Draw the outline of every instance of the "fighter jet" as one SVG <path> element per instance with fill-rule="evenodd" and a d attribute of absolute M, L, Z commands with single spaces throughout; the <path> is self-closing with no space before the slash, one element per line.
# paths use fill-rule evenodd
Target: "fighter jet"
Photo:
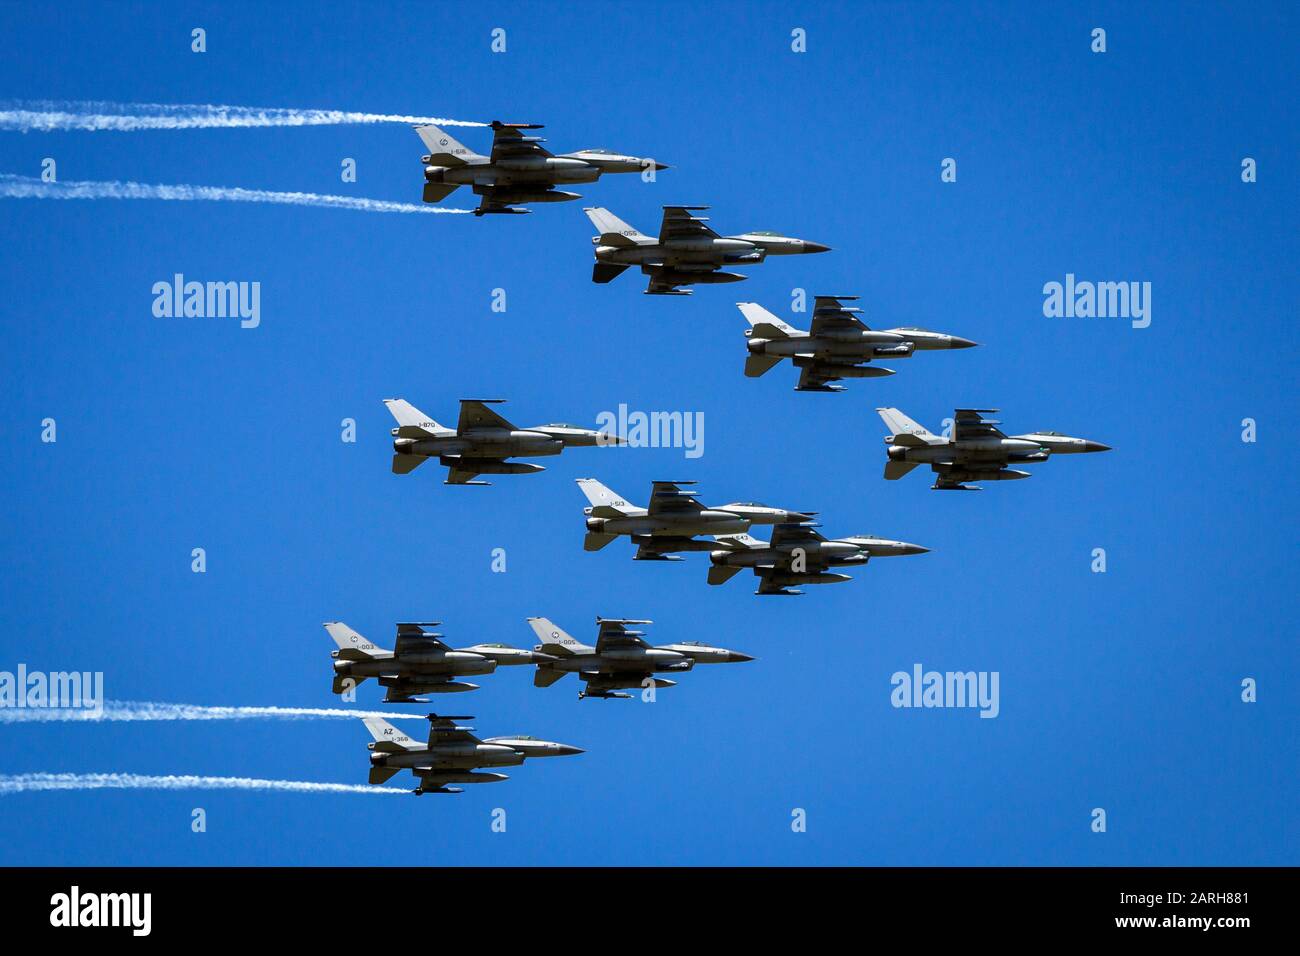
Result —
<path fill-rule="evenodd" d="M 767 256 L 827 252 L 830 247 L 814 242 L 786 237 L 770 232 L 756 232 L 726 237 L 720 236 L 706 225 L 707 218 L 691 216 L 691 212 L 705 210 L 707 206 L 664 206 L 661 230 L 657 240 L 643 234 L 604 208 L 588 208 L 584 210 L 600 234 L 592 240 L 596 248 L 592 282 L 608 283 L 632 265 L 640 266 L 642 273 L 650 277 L 646 294 L 690 295 L 692 291 L 677 289 L 683 285 L 735 282 L 747 278 L 742 274 L 717 270 L 726 265 L 742 266 L 762 263 Z"/>
<path fill-rule="evenodd" d="M 751 568 L 760 581 L 756 595 L 795 595 L 804 593 L 790 588 L 795 585 L 840 583 L 851 579 L 849 575 L 830 572 L 828 568 L 847 568 L 865 565 L 871 557 L 905 556 L 927 553 L 930 549 L 918 545 L 865 535 L 828 539 L 815 530 L 816 524 L 802 522 L 780 524 L 773 528 L 770 542 L 764 542 L 747 534 L 715 535 L 716 546 L 710 555 L 709 585 L 721 585 L 745 567 Z"/>
<path fill-rule="evenodd" d="M 509 124 L 493 121 L 494 138 L 490 157 L 476 154 L 435 125 L 416 126 L 415 130 L 430 152 L 422 157 L 425 180 L 423 202 L 439 202 L 461 185 L 469 185 L 481 199 L 474 215 L 497 214 L 524 214 L 531 211 L 515 206 L 524 203 L 568 201 L 581 198 L 579 193 L 556 190 L 554 186 L 595 182 L 603 173 L 638 173 L 648 169 L 661 170 L 670 168 L 651 159 L 612 153 L 603 149 L 591 149 L 555 156 L 539 145 L 545 141 L 542 137 L 524 135 L 522 131 L 544 128 L 539 124 Z"/>
<path fill-rule="evenodd" d="M 736 303 L 752 328 L 745 331 L 748 351 L 745 367 L 746 377 L 759 377 L 787 357 L 802 371 L 795 390 L 828 392 L 843 391 L 845 387 L 829 383 L 848 378 L 876 378 L 894 374 L 894 369 L 868 364 L 874 359 L 906 359 L 916 351 L 969 348 L 978 344 L 968 339 L 912 327 L 872 330 L 857 315 L 863 310 L 841 304 L 858 300 L 857 296 L 816 296 L 810 330 L 805 332 L 795 328 L 757 304 L 750 302 Z"/>
<path fill-rule="evenodd" d="M 413 695 L 472 691 L 479 688 L 476 684 L 458 681 L 458 677 L 493 673 L 499 665 L 520 665 L 546 662 L 547 655 L 498 643 L 480 644 L 455 650 L 442 641 L 443 635 L 424 630 L 441 622 L 397 623 L 395 650 L 389 651 L 378 647 L 343 622 L 327 622 L 324 627 L 339 647 L 330 654 L 334 661 L 333 693 L 340 694 L 373 676 L 387 690 L 384 703 L 428 703 Z"/>
<path fill-rule="evenodd" d="M 982 490 L 968 482 L 1023 479 L 1030 476 L 1029 472 L 1007 468 L 1008 464 L 1031 464 L 1046 461 L 1051 455 L 1109 451 L 1111 447 L 1094 441 L 1066 436 L 1054 431 L 1035 432 L 1008 437 L 996 427 L 999 423 L 981 416 L 996 413 L 997 409 L 956 409 L 951 439 L 935 435 L 895 408 L 877 408 L 878 413 L 892 434 L 884 440 L 889 447 L 883 477 L 896 481 L 918 465 L 928 463 L 936 475 L 934 490 Z"/>
<path fill-rule="evenodd" d="M 567 424 L 549 424 L 521 429 L 488 408 L 489 404 L 503 404 L 502 400 L 461 399 L 458 424 L 454 430 L 441 425 L 403 399 L 384 399 L 385 404 L 400 426 L 391 430 L 393 444 L 392 473 L 407 474 L 429 458 L 435 458 L 450 470 L 444 484 L 469 485 L 487 485 L 491 482 L 473 480 L 478 474 L 528 474 L 545 470 L 543 466 L 525 462 L 510 462 L 505 459 L 521 455 L 538 456 L 559 455 L 565 447 L 627 444 L 616 435 Z"/>
<path fill-rule="evenodd" d="M 498 782 L 507 779 L 507 774 L 495 772 L 478 772 L 476 768 L 517 766 L 529 758 L 582 754 L 583 750 L 573 746 L 538 739 L 530 736 L 496 737 L 481 740 L 472 733 L 473 728 L 457 725 L 454 721 L 474 719 L 467 716 L 444 716 L 428 714 L 430 725 L 427 745 L 423 745 L 387 721 L 377 718 L 362 718 L 374 741 L 367 745 L 371 752 L 370 759 L 369 784 L 382 784 L 403 769 L 410 769 L 420 782 L 413 793 L 461 793 L 462 789 L 447 784 L 472 784 Z"/>
<path fill-rule="evenodd" d="M 627 535 L 638 547 L 634 560 L 683 560 L 672 552 L 713 550 L 711 542 L 695 539 L 696 535 L 743 533 L 754 524 L 773 524 L 810 519 L 814 514 L 769 507 L 756 502 L 734 503 L 708 508 L 695 501 L 698 493 L 683 489 L 694 481 L 653 481 L 648 508 L 636 507 L 595 479 L 583 478 L 576 481 L 591 504 L 584 509 L 587 529 L 583 547 L 587 551 L 599 551 L 620 535 Z"/>
<path fill-rule="evenodd" d="M 548 687 L 571 672 L 578 673 L 584 683 L 578 698 L 631 698 L 630 694 L 618 692 L 622 689 L 640 689 L 651 679 L 656 688 L 675 686 L 676 681 L 652 677 L 656 673 L 680 673 L 689 671 L 697 664 L 745 662 L 754 658 L 741 653 L 696 642 L 652 646 L 643 640 L 644 632 L 628 627 L 654 623 L 647 620 L 612 619 L 597 618 L 598 638 L 594 647 L 581 644 L 547 618 L 527 619 L 540 642 L 534 649 L 549 659 L 539 663 L 533 680 L 536 687 Z"/>

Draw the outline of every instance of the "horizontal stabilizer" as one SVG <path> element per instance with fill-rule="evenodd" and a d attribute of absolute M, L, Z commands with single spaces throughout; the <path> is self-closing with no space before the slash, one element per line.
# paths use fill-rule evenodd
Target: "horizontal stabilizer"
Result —
<path fill-rule="evenodd" d="M 546 687 L 550 686 L 564 677 L 567 672 L 550 668 L 539 667 L 535 672 L 534 681 L 534 686 L 539 687 Z"/>
<path fill-rule="evenodd" d="M 335 694 L 341 694 L 353 689 L 362 682 L 366 680 L 367 676 L 354 676 L 350 675 L 336 674 L 333 679 L 332 686 L 332 692 Z"/>
<path fill-rule="evenodd" d="M 891 460 L 886 463 L 883 477 L 887 480 L 896 480 L 904 476 L 917 466 L 918 462 L 904 462 Z"/>
<path fill-rule="evenodd" d="M 425 456 L 418 455 L 398 454 L 394 454 L 392 458 L 392 464 L 391 469 L 393 474 L 408 474 L 416 468 L 426 460 Z"/>
<path fill-rule="evenodd" d="M 385 783 L 392 777 L 398 773 L 400 768 L 380 767 L 370 767 L 368 782 L 373 785 L 377 785 Z"/>
<path fill-rule="evenodd" d="M 739 567 L 720 565 L 710 566 L 708 573 L 707 580 L 709 585 L 720 585 L 725 583 L 742 569 Z"/>
<path fill-rule="evenodd" d="M 600 262 L 596 262 L 593 267 L 592 282 L 600 284 L 609 283 L 627 269 L 628 265 L 611 264 Z"/>
<path fill-rule="evenodd" d="M 595 552 L 601 550 L 613 541 L 618 535 L 593 532 L 588 532 L 584 538 L 584 550 L 590 552 Z"/>
<path fill-rule="evenodd" d="M 454 184 L 425 183 L 423 188 L 422 199 L 424 203 L 435 203 L 444 199 L 458 187 Z"/>
<path fill-rule="evenodd" d="M 757 377 L 761 376 L 781 361 L 781 357 L 762 354 L 748 356 L 745 363 L 744 372 L 746 377 Z"/>

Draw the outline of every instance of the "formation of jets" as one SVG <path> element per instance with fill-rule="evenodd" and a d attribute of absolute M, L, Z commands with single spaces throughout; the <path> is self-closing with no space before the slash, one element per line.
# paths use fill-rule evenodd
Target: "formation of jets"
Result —
<path fill-rule="evenodd" d="M 341 696 L 371 677 L 387 690 L 383 703 L 429 703 L 416 695 L 466 692 L 479 689 L 477 684 L 460 681 L 458 677 L 491 674 L 501 665 L 536 665 L 535 686 L 547 687 L 569 673 L 578 673 L 585 685 L 578 697 L 627 697 L 609 691 L 621 688 L 645 688 L 647 677 L 658 672 L 686 672 L 698 664 L 745 662 L 754 658 L 738 652 L 695 642 L 651 646 L 643 640 L 644 632 L 630 629 L 628 625 L 649 625 L 651 620 L 597 619 L 599 633 L 595 647 L 581 644 L 544 617 L 527 619 L 539 642 L 531 651 L 499 643 L 487 643 L 456 649 L 444 643 L 442 634 L 425 630 L 442 622 L 398 623 L 394 650 L 379 648 L 343 622 L 328 622 L 323 625 L 337 646 L 333 653 L 333 692 Z M 675 686 L 672 680 L 655 680 L 655 687 Z"/>
<path fill-rule="evenodd" d="M 982 415 L 996 413 L 997 409 L 957 409 L 954 414 L 951 438 L 935 435 L 895 408 L 879 408 L 878 413 L 890 431 L 884 477 L 888 480 L 898 480 L 920 464 L 929 464 L 936 476 L 933 488 L 937 490 L 980 490 L 972 482 L 1030 478 L 1031 473 L 1007 467 L 1014 464 L 1025 465 L 1047 461 L 1053 455 L 1110 451 L 1110 447 L 1099 442 L 1067 436 L 1053 431 L 1036 432 L 1008 437 L 996 427 L 999 423 Z"/>
<path fill-rule="evenodd" d="M 341 621 L 324 625 L 333 640 L 333 691 L 343 695 L 372 677 L 385 691 L 384 704 L 428 703 L 423 696 L 477 690 L 464 678 L 490 674 L 501 666 L 530 665 L 535 687 L 546 688 L 575 673 L 581 699 L 630 698 L 629 691 L 676 686 L 675 677 L 705 665 L 753 661 L 748 654 L 695 641 L 656 645 L 646 641 L 647 620 L 597 618 L 595 644 L 584 645 L 545 616 L 526 619 L 537 640 L 529 650 L 495 642 L 453 648 L 433 629 L 438 622 L 399 623 L 392 651 L 377 647 Z M 684 552 L 708 554 L 707 584 L 721 587 L 746 568 L 756 576 L 758 595 L 798 595 L 803 585 L 841 583 L 874 558 L 924 554 L 925 546 L 869 535 L 826 538 L 812 513 L 745 501 L 706 506 L 688 481 L 653 481 L 645 506 L 633 504 L 593 477 L 576 480 L 586 500 L 584 550 L 598 552 L 622 536 L 635 546 L 634 561 L 681 561 Z M 806 331 L 753 302 L 736 303 L 747 322 L 744 376 L 758 379 L 786 360 L 799 371 L 796 392 L 844 392 L 843 380 L 888 377 L 896 372 L 889 364 L 920 352 L 970 349 L 978 343 L 958 335 L 910 326 L 873 329 L 851 295 L 816 295 Z M 537 124 L 494 123 L 490 155 L 478 155 L 435 125 L 415 127 L 425 146 L 423 200 L 432 204 L 465 185 L 481 198 L 475 214 L 525 214 L 524 204 L 576 200 L 580 195 L 557 187 L 595 182 L 605 173 L 642 173 L 645 179 L 668 167 L 651 159 L 594 149 L 556 155 L 543 148 Z M 635 265 L 648 279 L 646 295 L 690 295 L 692 285 L 737 282 L 747 277 L 732 269 L 761 264 L 770 256 L 827 252 L 822 243 L 762 231 L 722 236 L 709 227 L 703 206 L 665 205 L 658 237 L 647 236 L 603 207 L 584 209 L 596 231 L 592 282 L 605 285 Z M 386 399 L 394 419 L 392 472 L 406 475 L 430 458 L 448 469 L 446 485 L 485 485 L 478 475 L 529 474 L 545 469 L 521 458 L 559 455 L 565 448 L 628 444 L 626 437 L 573 425 L 516 426 L 490 407 L 501 400 L 462 399 L 456 428 L 441 425 L 403 399 Z M 956 409 L 950 434 L 935 435 L 894 407 L 876 409 L 889 431 L 884 478 L 895 481 L 923 463 L 933 469 L 935 490 L 978 490 L 977 482 L 1029 477 L 1019 466 L 1047 461 L 1052 455 L 1106 451 L 1107 445 L 1050 431 L 1007 436 L 988 415 L 995 409 Z M 408 768 L 418 780 L 416 794 L 461 792 L 455 784 L 495 782 L 506 778 L 497 768 L 517 766 L 529 758 L 582 753 L 578 747 L 523 736 L 480 739 L 453 717 L 429 714 L 429 739 L 420 743 L 384 720 L 370 718 L 370 783 L 381 784 Z M 766 542 L 749 533 L 763 524 L 772 529 Z"/>
<path fill-rule="evenodd" d="M 792 585 L 839 583 L 851 578 L 828 569 L 862 566 L 872 557 L 924 554 L 930 549 L 905 542 L 867 536 L 827 539 L 816 530 L 815 512 L 797 512 L 750 502 L 706 507 L 697 501 L 698 493 L 684 489 L 695 482 L 653 481 L 648 507 L 634 506 L 596 479 L 586 478 L 577 481 L 587 499 L 585 551 L 599 551 L 619 536 L 627 536 L 638 547 L 633 560 L 681 560 L 680 552 L 709 552 L 711 564 L 707 582 L 713 586 L 724 583 L 741 570 L 749 567 L 761 582 L 756 594 L 801 594 Z M 774 525 L 770 542 L 760 541 L 747 533 L 752 525 Z"/>

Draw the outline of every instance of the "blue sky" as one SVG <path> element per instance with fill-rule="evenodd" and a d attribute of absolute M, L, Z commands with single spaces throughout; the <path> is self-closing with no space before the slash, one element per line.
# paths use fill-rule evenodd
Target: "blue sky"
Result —
<path fill-rule="evenodd" d="M 756 655 L 756 663 L 696 670 L 654 703 L 577 701 L 573 679 L 541 691 L 523 669 L 505 669 L 437 708 L 472 715 L 482 734 L 530 733 L 586 747 L 584 756 L 522 766 L 509 781 L 444 799 L 130 791 L 0 797 L 0 864 L 1296 864 L 1295 394 L 1295 14 L 1279 5 L 1012 6 L 623 3 L 579 8 L 488 4 L 446 19 L 421 6 L 6 6 L 0 14 L 0 97 L 330 108 L 542 123 L 555 151 L 602 146 L 671 164 L 653 185 L 629 175 L 578 188 L 585 198 L 520 217 L 408 216 L 247 204 L 2 200 L 0 559 L 0 669 L 102 670 L 112 699 L 331 707 L 326 620 L 340 619 L 387 645 L 394 620 L 439 618 L 450 641 L 532 643 L 525 617 L 544 614 L 586 639 L 596 615 L 653 619 L 652 638 L 717 642 Z M 53 156 L 61 179 L 226 185 L 417 201 L 421 144 L 407 127 L 377 126 L 135 133 L 0 133 L 0 172 L 34 175 Z M 873 563 L 848 582 L 787 600 L 755 597 L 749 575 L 709 589 L 701 555 L 677 564 L 633 563 L 625 543 L 586 555 L 576 478 L 593 474 L 637 501 L 654 478 L 696 479 L 705 501 L 755 500 L 820 511 L 826 533 L 870 532 L 929 545 L 933 554 Z M 337 722 L 7 726 L 0 729 L 0 771 L 187 773 L 362 782 L 365 730 Z M 402 479 L 389 473 L 388 396 L 401 396 L 445 422 L 462 396 L 507 398 L 516 422 L 588 421 L 616 407 L 704 412 L 705 455 L 692 461 L 673 449 L 571 450 L 537 476 L 499 477 L 491 488 L 444 488 L 433 465 Z M 870 324 L 926 326 L 981 341 L 981 349 L 921 356 L 839 395 L 795 394 L 789 368 L 745 380 L 740 298 L 789 317 L 793 288 L 860 295 Z M 642 296 L 639 275 L 593 286 L 588 203 L 653 232 L 661 203 L 708 204 L 720 232 L 772 229 L 833 245 L 831 255 L 768 261 L 744 283 L 676 298 Z M 1057 460 L 978 495 L 931 493 L 926 474 L 886 484 L 879 405 L 896 405 L 933 428 L 957 406 L 998 407 L 1009 432 L 1051 428 L 1113 444 L 1113 453 Z M 891 708 L 889 676 L 918 662 L 931 669 L 999 671 L 1002 713 Z M 179 272 L 193 279 L 261 281 L 262 323 L 152 317 L 152 285 Z M 1152 282 L 1152 323 L 1043 317 L 1042 285 L 1065 277 Z M 207 29 L 208 53 L 189 52 L 194 26 Z M 1240 181 L 1242 157 L 1258 160 L 1258 183 Z M 190 573 L 193 547 L 207 549 L 208 573 Z M 792 28 L 807 29 L 808 53 L 790 52 Z M 1108 833 L 1090 832 L 1092 808 L 1107 809 Z M 489 52 L 492 28 L 506 28 L 508 52 Z M 206 808 L 208 832 L 190 832 L 191 808 Z M 44 417 L 58 420 L 58 443 L 40 443 Z M 357 443 L 339 441 L 342 418 L 357 419 Z M 940 183 L 943 158 L 958 160 L 958 182 Z M 1258 680 L 1258 703 L 1238 699 L 1245 677 Z M 506 549 L 508 572 L 491 573 L 491 549 Z M 339 181 L 343 158 L 357 160 L 358 182 Z M 1088 50 L 1096 26 L 1107 29 L 1107 53 Z M 807 811 L 807 833 L 791 832 L 791 809 Z M 1240 440 L 1245 417 L 1258 420 L 1258 442 Z M 507 809 L 507 833 L 489 829 L 495 807 Z M 1107 573 L 1089 570 L 1096 547 L 1107 549 Z M 494 288 L 507 290 L 507 312 L 490 311 Z"/>

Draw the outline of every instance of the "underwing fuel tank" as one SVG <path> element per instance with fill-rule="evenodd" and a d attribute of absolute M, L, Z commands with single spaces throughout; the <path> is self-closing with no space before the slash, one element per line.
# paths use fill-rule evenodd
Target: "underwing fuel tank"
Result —
<path fill-rule="evenodd" d="M 508 779 L 507 774 L 476 771 L 463 771 L 437 770 L 424 773 L 417 771 L 417 775 L 423 778 L 435 778 L 439 784 L 450 783 L 473 784 L 499 782 Z"/>
<path fill-rule="evenodd" d="M 462 459 L 444 456 L 440 458 L 440 463 L 446 467 L 471 468 L 478 474 L 530 474 L 545 470 L 543 466 L 531 463 L 496 461 L 476 459 Z"/>
<path fill-rule="evenodd" d="M 581 194 L 571 192 L 555 190 L 521 191 L 512 190 L 500 195 L 503 200 L 512 203 L 537 203 L 570 201 L 581 198 Z"/>
<path fill-rule="evenodd" d="M 721 284 L 742 281 L 748 277 L 742 274 L 719 271 L 711 272 L 664 269 L 657 274 L 660 280 L 667 283 L 682 284 Z"/>
<path fill-rule="evenodd" d="M 771 584 L 782 586 L 794 585 L 829 584 L 845 582 L 853 579 L 848 575 L 825 572 L 800 574 L 794 573 L 783 573 L 773 574 L 768 578 Z"/>
<path fill-rule="evenodd" d="M 841 378 L 882 378 L 895 374 L 895 370 L 887 367 L 870 365 L 860 366 L 847 364 L 841 365 L 829 362 L 819 361 L 811 357 L 803 356 L 797 356 L 792 359 L 793 364 L 799 368 L 814 368 L 823 369 Z"/>

